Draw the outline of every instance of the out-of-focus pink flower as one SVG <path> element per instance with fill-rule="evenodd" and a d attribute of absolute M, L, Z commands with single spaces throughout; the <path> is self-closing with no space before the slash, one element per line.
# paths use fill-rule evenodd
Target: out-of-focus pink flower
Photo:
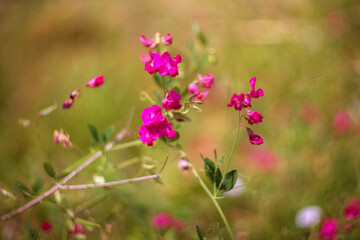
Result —
<path fill-rule="evenodd" d="M 167 229 L 171 227 L 172 225 L 172 220 L 173 222 L 172 216 L 166 213 L 159 213 L 155 215 L 152 220 L 154 227 L 158 229 Z"/>
<path fill-rule="evenodd" d="M 352 121 L 350 117 L 349 112 L 346 110 L 340 110 L 335 116 L 333 120 L 333 127 L 334 129 L 337 133 L 341 134 L 345 132 L 350 128 Z"/>
<path fill-rule="evenodd" d="M 92 87 L 99 87 L 103 85 L 104 81 L 104 79 L 103 75 L 98 75 L 100 76 L 97 76 L 86 83 L 87 86 Z"/>
<path fill-rule="evenodd" d="M 166 117 L 162 116 L 161 109 L 157 104 L 152 106 L 144 109 L 141 115 L 143 122 L 143 124 L 140 128 L 138 132 L 140 135 L 140 139 L 145 145 L 145 143 L 149 146 L 153 146 L 153 141 L 157 140 L 160 137 L 165 137 L 172 138 L 176 137 L 177 133 L 169 123 Z"/>
<path fill-rule="evenodd" d="M 214 83 L 214 76 L 210 73 L 204 76 L 200 74 L 197 75 L 198 78 L 200 83 L 204 86 L 204 87 L 209 88 L 213 87 Z"/>
<path fill-rule="evenodd" d="M 152 48 L 156 47 L 157 44 L 156 43 L 155 38 L 153 38 L 149 39 L 142 35 L 140 36 L 140 40 L 145 47 Z"/>
<path fill-rule="evenodd" d="M 348 204 L 345 208 L 343 213 L 346 220 L 349 221 L 350 221 L 358 217 L 359 217 L 360 213 L 360 199 L 358 198 L 353 198 L 355 199 L 351 199 Z"/>
<path fill-rule="evenodd" d="M 173 90 L 168 93 L 166 93 L 165 97 L 162 101 L 162 107 L 167 110 L 178 109 L 180 109 L 182 106 L 179 102 L 181 98 L 181 94 L 179 94 L 174 90 Z"/>
<path fill-rule="evenodd" d="M 181 157 L 178 164 L 178 168 L 181 170 L 188 170 L 190 168 L 189 163 L 189 162 L 182 158 Z"/>
<path fill-rule="evenodd" d="M 193 101 L 200 101 L 199 103 L 203 103 L 201 102 L 208 94 L 208 91 L 203 91 L 205 92 L 201 92 L 197 95 L 192 98 Z"/>
<path fill-rule="evenodd" d="M 42 222 L 41 225 L 41 230 L 45 232 L 47 232 L 51 230 L 52 228 L 52 224 L 48 221 L 46 220 Z"/>
<path fill-rule="evenodd" d="M 144 64 L 149 63 L 152 61 L 153 57 L 153 52 L 149 50 L 149 54 L 147 55 L 140 55 L 140 59 Z"/>
<path fill-rule="evenodd" d="M 239 110 L 239 111 L 244 107 L 251 107 L 251 98 L 243 93 L 242 93 L 238 95 L 235 92 L 232 96 L 229 104 L 226 105 L 229 107 L 230 107 L 234 106 L 235 110 Z"/>
<path fill-rule="evenodd" d="M 69 234 L 73 236 L 74 235 L 79 234 L 83 234 L 85 233 L 84 230 L 83 226 L 81 224 L 77 223 L 76 223 L 74 227 L 74 228 L 75 229 L 69 230 Z"/>
<path fill-rule="evenodd" d="M 324 240 L 335 240 L 336 238 L 337 232 L 339 225 L 339 223 L 337 219 L 332 218 L 328 218 L 323 221 L 319 234 L 319 239 Z"/>
<path fill-rule="evenodd" d="M 249 94 L 252 98 L 257 98 L 263 96 L 263 90 L 261 89 L 255 90 L 256 77 L 252 77 L 254 78 L 251 78 L 249 82 L 252 88 L 252 89 Z"/>
<path fill-rule="evenodd" d="M 79 89 L 75 89 L 74 91 L 69 94 L 70 98 L 70 99 L 74 100 L 79 93 Z"/>
<path fill-rule="evenodd" d="M 183 222 L 175 218 L 169 214 L 164 212 L 156 214 L 153 218 L 152 221 L 154 227 L 160 230 L 164 230 L 168 229 L 173 228 L 174 230 L 179 232 L 183 230 L 184 226 Z"/>
<path fill-rule="evenodd" d="M 309 125 L 311 124 L 318 119 L 319 115 L 319 110 L 317 106 L 317 105 L 312 102 L 307 102 L 303 104 L 301 108 L 301 116 L 304 122 Z"/>
<path fill-rule="evenodd" d="M 246 128 L 248 133 L 250 143 L 254 145 L 259 145 L 263 144 L 263 138 L 257 134 L 253 132 L 250 128 Z"/>
<path fill-rule="evenodd" d="M 250 125 L 261 123 L 263 118 L 262 114 L 251 110 L 247 109 L 248 118 L 248 122 Z"/>
<path fill-rule="evenodd" d="M 167 35 L 162 37 L 162 42 L 166 45 L 171 45 L 172 43 L 172 35 L 171 34 L 167 34 Z"/>
<path fill-rule="evenodd" d="M 63 109 L 68 109 L 72 106 L 73 102 L 73 100 L 71 99 L 67 100 L 65 100 L 63 104 Z"/>
<path fill-rule="evenodd" d="M 270 172 L 275 170 L 277 166 L 278 158 L 276 154 L 269 150 L 265 148 L 259 148 L 261 149 L 257 149 L 251 152 L 250 157 L 251 157 L 251 161 L 259 168 L 263 170 L 263 171 Z"/>
<path fill-rule="evenodd" d="M 64 134 L 63 130 L 62 129 L 59 131 L 55 130 L 53 135 L 54 137 L 54 141 L 56 144 L 61 143 L 64 148 L 72 148 L 73 146 L 70 140 L 69 141 L 69 136 Z"/>
<path fill-rule="evenodd" d="M 172 77 L 179 75 L 178 68 L 177 64 L 178 65 L 182 60 L 180 55 L 179 54 L 173 58 L 171 58 L 170 54 L 167 52 L 165 52 L 161 55 L 157 53 L 152 53 L 152 59 L 151 63 L 145 63 L 145 69 L 149 74 L 153 74 L 157 72 L 161 75 L 164 76 L 170 75 Z"/>
<path fill-rule="evenodd" d="M 197 87 L 197 83 L 195 82 L 193 82 L 189 84 L 188 87 L 188 92 L 191 94 L 199 94 L 200 92 L 199 88 Z"/>

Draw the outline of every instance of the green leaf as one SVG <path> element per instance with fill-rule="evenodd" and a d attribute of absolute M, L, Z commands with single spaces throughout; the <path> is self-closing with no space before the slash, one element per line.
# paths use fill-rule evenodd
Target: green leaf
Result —
<path fill-rule="evenodd" d="M 27 229 L 27 233 L 26 240 L 38 240 L 40 235 L 39 233 L 39 229 L 36 228 L 32 229 L 27 223 L 26 231 Z"/>
<path fill-rule="evenodd" d="M 159 73 L 155 73 L 153 76 L 155 81 L 158 86 L 162 88 L 163 86 L 162 87 L 163 83 L 162 85 L 162 79 Z"/>
<path fill-rule="evenodd" d="M 206 234 L 204 230 L 202 229 L 197 225 L 196 224 L 196 228 L 197 234 L 200 240 L 204 240 L 205 238 L 203 237 L 206 237 Z"/>
<path fill-rule="evenodd" d="M 201 30 L 200 25 L 198 23 L 194 23 L 192 26 L 193 33 L 197 36 L 198 39 L 202 44 L 204 46 L 206 45 L 208 41 L 206 36 L 205 36 Z"/>
<path fill-rule="evenodd" d="M 19 181 L 16 181 L 15 184 L 15 186 L 19 191 L 25 198 L 30 198 L 32 194 L 28 187 L 23 183 Z"/>
<path fill-rule="evenodd" d="M 218 222 L 216 226 L 218 238 L 219 240 L 223 240 L 223 239 L 220 232 L 219 224 Z"/>
<path fill-rule="evenodd" d="M 214 153 L 215 163 L 217 162 L 217 153 L 216 149 L 214 149 Z"/>
<path fill-rule="evenodd" d="M 92 137 L 93 138 L 95 143 L 97 143 L 99 141 L 98 132 L 95 126 L 89 123 L 88 122 L 88 127 Z"/>
<path fill-rule="evenodd" d="M 100 228 L 102 227 L 98 224 L 94 222 L 89 221 L 78 217 L 76 217 L 75 219 L 75 223 L 76 222 L 80 224 L 85 226 L 86 227 L 96 227 Z"/>
<path fill-rule="evenodd" d="M 57 105 L 55 104 L 53 105 L 41 110 L 38 114 L 40 117 L 43 117 L 51 113 L 57 109 Z"/>
<path fill-rule="evenodd" d="M 221 159 L 219 161 L 220 164 L 223 164 L 225 160 L 226 156 L 224 154 Z"/>
<path fill-rule="evenodd" d="M 111 137 L 115 130 L 114 126 L 110 126 L 104 131 L 102 139 L 104 143 L 105 142 Z"/>
<path fill-rule="evenodd" d="M 43 164 L 45 170 L 50 177 L 55 179 L 57 175 L 57 171 L 54 167 L 52 163 L 48 162 L 45 162 L 44 165 Z"/>
<path fill-rule="evenodd" d="M 220 188 L 222 190 L 226 191 L 230 191 L 234 186 L 236 182 L 238 174 L 237 170 L 232 170 L 225 175 L 223 183 Z"/>
<path fill-rule="evenodd" d="M 37 176 L 32 186 L 32 191 L 33 189 L 34 194 L 36 194 L 40 191 L 43 184 L 43 180 L 42 180 L 41 176 Z"/>
<path fill-rule="evenodd" d="M 213 161 L 208 158 L 205 158 L 200 154 L 205 164 L 205 172 L 207 176 L 213 184 L 215 181 L 216 187 L 219 187 L 220 184 L 222 179 L 222 175 L 220 170 Z"/>
<path fill-rule="evenodd" d="M 180 91 L 179 87 L 173 87 L 172 90 L 174 90 L 178 93 L 180 93 Z"/>
<path fill-rule="evenodd" d="M 183 126 L 183 125 L 184 124 L 181 123 L 177 124 L 174 128 L 175 131 L 180 131 Z"/>

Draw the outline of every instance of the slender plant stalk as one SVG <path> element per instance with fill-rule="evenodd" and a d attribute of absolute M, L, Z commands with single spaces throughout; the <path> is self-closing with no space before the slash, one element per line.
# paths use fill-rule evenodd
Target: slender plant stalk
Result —
<path fill-rule="evenodd" d="M 111 151 L 110 152 L 114 151 L 127 148 L 139 145 L 142 143 L 140 140 L 135 140 L 133 141 L 124 143 L 120 144 L 119 144 L 112 146 L 112 148 L 107 151 Z"/>
<path fill-rule="evenodd" d="M 196 177 L 199 182 L 201 186 L 205 191 L 209 197 L 212 201 L 221 217 L 230 236 L 232 240 L 234 240 L 234 237 L 232 231 L 228 222 L 219 204 L 216 199 L 212 194 L 208 188 L 202 180 L 198 173 L 192 164 L 189 162 L 190 167 L 194 176 Z"/>

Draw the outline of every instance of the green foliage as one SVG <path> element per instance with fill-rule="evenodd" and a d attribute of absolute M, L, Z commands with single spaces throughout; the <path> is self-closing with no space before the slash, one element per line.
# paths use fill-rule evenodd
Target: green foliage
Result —
<path fill-rule="evenodd" d="M 56 179 L 57 177 L 57 171 L 54 166 L 51 162 L 45 162 L 43 165 L 44 168 L 47 174 L 52 178 Z"/>
<path fill-rule="evenodd" d="M 40 236 L 40 232 L 39 229 L 35 228 L 31 228 L 29 224 L 27 224 L 26 231 L 27 231 L 26 240 L 38 240 Z"/>
<path fill-rule="evenodd" d="M 36 194 L 41 190 L 43 183 L 42 177 L 41 176 L 37 176 L 35 179 L 35 180 L 32 186 L 32 190 L 34 193 L 35 194 Z"/>
<path fill-rule="evenodd" d="M 99 142 L 99 137 L 98 132 L 95 126 L 89 123 L 88 124 L 88 128 L 93 139 L 95 145 L 96 144 Z"/>
<path fill-rule="evenodd" d="M 237 170 L 233 170 L 229 172 L 224 176 L 224 180 L 220 188 L 222 190 L 226 191 L 230 191 L 234 186 L 236 182 L 238 174 Z"/>
<path fill-rule="evenodd" d="M 202 229 L 201 228 L 197 223 L 196 225 L 196 231 L 199 238 L 199 240 L 205 240 L 206 238 L 206 231 Z"/>
<path fill-rule="evenodd" d="M 20 193 L 26 198 L 30 198 L 32 194 L 32 193 L 26 185 L 20 181 L 17 180 L 15 183 L 15 186 Z"/>
<path fill-rule="evenodd" d="M 110 127 L 106 128 L 103 134 L 102 140 L 104 143 L 108 140 L 110 139 L 110 138 L 113 134 L 115 130 L 115 127 L 113 126 L 108 126 Z"/>

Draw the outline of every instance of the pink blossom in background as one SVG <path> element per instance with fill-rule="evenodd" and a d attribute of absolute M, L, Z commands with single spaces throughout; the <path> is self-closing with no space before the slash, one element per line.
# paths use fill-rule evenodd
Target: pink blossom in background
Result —
<path fill-rule="evenodd" d="M 200 91 L 198 87 L 197 88 L 197 83 L 195 82 L 193 82 L 189 84 L 188 87 L 188 92 L 191 94 L 200 94 Z"/>
<path fill-rule="evenodd" d="M 104 82 L 104 78 L 103 75 L 98 75 L 100 76 L 97 76 L 87 82 L 86 85 L 90 87 L 98 87 L 102 86 Z"/>
<path fill-rule="evenodd" d="M 152 220 L 152 223 L 154 227 L 160 230 L 166 230 L 171 228 L 175 229 L 174 230 L 179 232 L 183 230 L 184 226 L 183 222 L 175 218 L 169 214 L 164 212 L 163 212 L 155 215 Z"/>
<path fill-rule="evenodd" d="M 69 94 L 70 99 L 74 100 L 75 98 L 79 93 L 79 89 L 77 89 L 75 90 Z"/>
<path fill-rule="evenodd" d="M 181 94 L 179 94 L 174 90 L 173 90 L 168 93 L 166 93 L 165 97 L 162 101 L 162 107 L 166 110 L 170 110 L 174 109 L 176 110 L 181 108 L 182 106 L 179 102 L 181 98 Z"/>
<path fill-rule="evenodd" d="M 53 228 L 51 223 L 48 221 L 46 220 L 42 222 L 41 225 L 41 230 L 45 232 L 47 232 L 51 230 Z"/>
<path fill-rule="evenodd" d="M 71 99 L 67 100 L 65 100 L 63 104 L 63 109 L 68 109 L 72 106 L 73 102 L 73 100 Z"/>
<path fill-rule="evenodd" d="M 213 87 L 214 83 L 214 77 L 210 72 L 209 74 L 202 76 L 204 75 L 198 74 L 197 75 L 198 79 L 200 83 L 203 87 L 208 88 L 209 88 Z"/>
<path fill-rule="evenodd" d="M 178 68 L 177 64 L 178 65 L 182 60 L 180 55 L 179 54 L 173 58 L 171 58 L 170 54 L 167 52 L 165 52 L 161 55 L 157 53 L 152 53 L 152 59 L 151 63 L 145 63 L 145 70 L 150 74 L 155 74 L 157 71 L 160 75 L 165 76 L 169 75 L 172 77 L 179 75 Z"/>
<path fill-rule="evenodd" d="M 342 134 L 343 133 L 350 129 L 352 122 L 349 112 L 346 110 L 341 110 L 334 116 L 333 121 L 333 127 L 336 133 Z"/>
<path fill-rule="evenodd" d="M 203 91 L 205 92 L 201 92 L 197 95 L 192 98 L 193 101 L 200 101 L 204 99 L 208 94 L 208 91 Z"/>
<path fill-rule="evenodd" d="M 153 106 L 145 108 L 142 113 L 141 116 L 143 123 L 138 132 L 140 135 L 140 139 L 145 145 L 145 143 L 149 146 L 153 146 L 153 141 L 157 140 L 160 137 L 165 137 L 172 138 L 176 137 L 177 133 L 173 129 L 173 128 L 169 123 L 166 117 L 163 116 L 160 107 L 154 104 Z"/>
<path fill-rule="evenodd" d="M 163 43 L 166 45 L 171 45 L 172 43 L 172 35 L 170 34 L 166 34 L 168 35 L 164 36 L 161 38 Z"/>
<path fill-rule="evenodd" d="M 349 221 L 350 221 L 358 217 L 359 217 L 360 213 L 360 200 L 359 198 L 355 198 L 351 200 L 350 200 L 348 204 L 345 208 L 343 214 L 346 220 Z"/>
<path fill-rule="evenodd" d="M 269 150 L 265 148 L 259 148 L 261 149 L 257 149 L 251 152 L 250 157 L 251 161 L 259 168 L 266 172 L 270 172 L 275 170 L 277 167 L 278 160 L 278 156 L 276 154 Z"/>
<path fill-rule="evenodd" d="M 154 38 L 149 39 L 142 35 L 140 37 L 141 44 L 142 43 L 145 47 L 152 48 L 156 47 L 157 43 L 156 45 L 156 42 Z"/>
<path fill-rule="evenodd" d="M 252 89 L 249 93 L 249 95 L 253 98 L 257 98 L 263 96 L 263 90 L 261 89 L 255 90 L 256 77 L 252 77 L 254 78 L 251 78 L 249 82 L 252 88 Z"/>
<path fill-rule="evenodd" d="M 263 144 L 263 138 L 257 134 L 253 132 L 250 128 L 246 128 L 248 133 L 249 138 L 249 142 L 254 145 L 259 145 Z"/>
<path fill-rule="evenodd" d="M 77 223 L 76 223 L 73 230 L 69 230 L 69 233 L 70 235 L 83 234 L 85 233 L 84 230 L 83 226 L 81 224 Z"/>
<path fill-rule="evenodd" d="M 251 98 L 249 96 L 245 96 L 244 92 L 238 95 L 235 92 L 232 96 L 229 104 L 226 105 L 229 107 L 230 107 L 234 106 L 235 110 L 242 110 L 243 107 L 251 107 Z"/>
<path fill-rule="evenodd" d="M 319 111 L 318 107 L 315 103 L 311 102 L 305 102 L 301 107 L 301 116 L 304 122 L 309 125 L 313 123 L 318 119 L 319 115 Z"/>
<path fill-rule="evenodd" d="M 184 223 L 182 221 L 175 219 L 173 219 L 172 223 L 172 227 L 176 230 L 174 231 L 181 232 L 184 228 Z"/>
<path fill-rule="evenodd" d="M 72 148 L 73 146 L 70 140 L 68 135 L 65 135 L 62 129 L 59 131 L 55 130 L 53 134 L 54 140 L 54 141 L 56 144 L 61 143 L 64 148 Z"/>
<path fill-rule="evenodd" d="M 140 59 L 144 64 L 149 63 L 152 61 L 153 57 L 153 54 L 156 53 L 151 51 L 151 50 L 149 50 L 149 54 L 148 55 L 144 54 L 146 55 L 140 55 Z"/>
<path fill-rule="evenodd" d="M 337 231 L 339 226 L 339 223 L 337 219 L 332 218 L 328 218 L 323 221 L 319 234 L 319 239 L 322 240 L 335 240 L 337 235 Z"/>
<path fill-rule="evenodd" d="M 183 170 L 188 170 L 190 168 L 189 163 L 189 162 L 182 158 L 180 158 L 180 159 L 177 166 L 178 166 L 178 169 Z"/>
<path fill-rule="evenodd" d="M 247 112 L 248 122 L 250 125 L 261 123 L 263 118 L 262 114 L 251 110 L 247 109 Z"/>

